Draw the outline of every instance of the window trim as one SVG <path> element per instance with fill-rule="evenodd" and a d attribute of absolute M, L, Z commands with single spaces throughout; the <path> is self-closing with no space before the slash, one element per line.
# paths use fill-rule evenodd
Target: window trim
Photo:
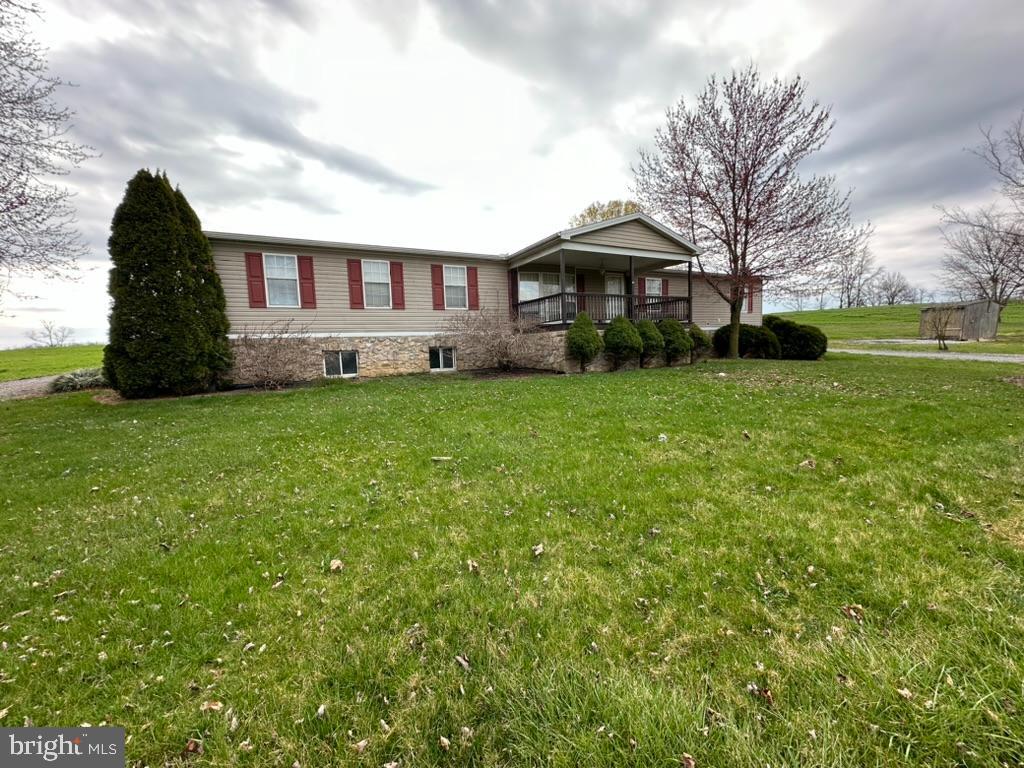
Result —
<path fill-rule="evenodd" d="M 361 259 L 361 274 L 364 309 L 393 309 L 393 295 L 391 283 L 391 262 L 386 260 L 374 259 Z M 367 263 L 376 263 L 386 265 L 386 270 L 388 277 L 386 282 L 388 289 L 388 304 L 385 306 L 372 306 L 368 303 L 366 287 L 367 282 L 366 277 L 367 272 L 365 267 Z M 375 281 L 374 284 L 380 284 Z"/>
<path fill-rule="evenodd" d="M 357 378 L 360 374 L 360 370 L 359 351 L 354 349 L 341 349 L 337 350 L 327 349 L 323 351 L 324 377 L 329 379 L 348 378 Z M 345 373 L 341 355 L 348 352 L 355 354 L 356 369 L 355 373 Z M 338 355 L 339 375 L 332 375 L 327 373 L 326 362 L 326 355 L 330 353 Z"/>
<path fill-rule="evenodd" d="M 444 296 L 444 307 L 446 311 L 469 311 L 469 305 L 468 266 L 464 265 L 450 264 L 442 264 L 442 284 Z M 462 269 L 465 281 L 462 285 L 450 284 L 454 287 L 460 287 L 464 289 L 465 295 L 465 307 L 455 307 L 449 306 L 448 301 L 447 289 L 449 285 L 446 278 L 448 268 Z"/>
<path fill-rule="evenodd" d="M 264 289 L 266 300 L 267 309 L 285 309 L 290 308 L 297 309 L 301 308 L 301 288 L 299 280 L 299 272 L 296 254 L 278 253 L 265 252 L 262 254 Z M 296 304 L 272 304 L 269 288 L 269 272 L 266 259 L 267 256 L 284 257 L 288 257 L 292 259 L 294 267 L 295 277 L 294 276 Z M 284 278 L 271 278 L 283 280 Z"/>
<path fill-rule="evenodd" d="M 430 346 L 428 349 L 428 368 L 431 373 L 449 373 L 457 371 L 457 350 L 455 346 Z M 438 349 L 439 361 L 443 367 L 437 368 L 430 367 L 430 351 L 434 349 Z M 443 368 L 444 357 L 443 352 L 446 349 L 450 349 L 452 353 L 452 368 Z"/>

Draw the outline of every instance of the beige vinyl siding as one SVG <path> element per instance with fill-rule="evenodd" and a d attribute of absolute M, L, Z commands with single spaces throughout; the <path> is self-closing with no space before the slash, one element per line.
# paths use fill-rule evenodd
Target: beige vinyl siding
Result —
<path fill-rule="evenodd" d="M 571 241 L 600 245 L 683 254 L 688 253 L 683 247 L 654 230 L 639 221 L 630 221 L 624 223 L 573 237 Z"/>
<path fill-rule="evenodd" d="M 408 256 L 305 248 L 299 251 L 279 246 L 238 245 L 213 242 L 215 264 L 224 287 L 232 333 L 239 333 L 247 328 L 255 329 L 270 322 L 290 320 L 314 334 L 362 334 L 436 332 L 444 329 L 447 318 L 463 314 L 465 310 L 434 311 L 431 290 L 431 263 L 477 267 L 480 304 L 482 309 L 495 308 L 508 311 L 507 270 L 505 263 L 459 258 Z M 245 267 L 245 252 L 290 253 L 312 256 L 313 260 L 317 309 L 273 308 L 250 308 Z M 405 309 L 349 309 L 347 260 L 351 259 L 402 261 L 404 271 Z"/>
<path fill-rule="evenodd" d="M 730 311 L 728 303 L 699 275 L 694 275 L 693 282 L 694 295 L 693 316 L 694 322 L 704 328 L 713 329 L 730 322 Z M 754 292 L 754 309 L 752 313 L 747 311 L 747 300 L 745 299 L 740 322 L 753 325 L 762 325 L 762 292 L 759 285 Z"/>

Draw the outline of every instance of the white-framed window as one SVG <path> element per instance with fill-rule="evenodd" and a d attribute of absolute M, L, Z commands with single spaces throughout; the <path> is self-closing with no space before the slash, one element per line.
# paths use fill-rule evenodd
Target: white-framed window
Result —
<path fill-rule="evenodd" d="M 560 281 L 559 272 L 519 272 L 519 301 L 526 301 L 559 293 Z M 566 269 L 566 292 L 575 292 L 576 279 L 574 269 Z"/>
<path fill-rule="evenodd" d="M 379 308 L 390 309 L 392 305 L 390 274 L 390 265 L 388 261 L 362 260 L 362 268 L 364 303 L 366 308 Z"/>
<path fill-rule="evenodd" d="M 297 257 L 293 255 L 264 253 L 263 257 L 264 263 L 264 275 L 268 307 L 281 307 L 296 308 L 300 307 L 299 296 L 299 286 L 297 264 Z"/>
<path fill-rule="evenodd" d="M 456 353 L 454 347 L 429 347 L 429 362 L 430 370 L 434 372 L 447 371 L 454 371 L 456 368 Z"/>
<path fill-rule="evenodd" d="M 468 291 L 467 268 L 463 266 L 454 266 L 444 265 L 443 270 L 445 309 L 468 309 Z"/>
<path fill-rule="evenodd" d="M 645 294 L 651 296 L 662 296 L 663 282 L 661 278 L 645 278 Z"/>
<path fill-rule="evenodd" d="M 326 377 L 355 377 L 359 374 L 358 352 L 354 350 L 343 350 L 337 351 L 325 350 L 323 354 L 324 358 L 324 369 Z"/>

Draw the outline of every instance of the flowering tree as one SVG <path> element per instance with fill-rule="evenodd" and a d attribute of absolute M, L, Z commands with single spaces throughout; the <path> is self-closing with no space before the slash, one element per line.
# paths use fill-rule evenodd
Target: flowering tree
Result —
<path fill-rule="evenodd" d="M 824 268 L 840 255 L 858 250 L 869 230 L 851 225 L 849 195 L 837 192 L 833 176 L 800 176 L 801 163 L 824 146 L 834 125 L 829 109 L 807 99 L 803 79 L 764 81 L 754 66 L 721 79 L 713 75 L 692 105 L 683 98 L 667 112 L 665 125 L 655 133 L 655 150 L 642 152 L 634 169 L 636 189 L 645 210 L 657 211 L 705 252 L 696 259 L 702 275 L 711 272 L 726 274 L 729 279 L 708 281 L 730 306 L 731 329 L 728 354 L 738 356 L 740 316 L 747 290 L 756 276 L 778 290 Z"/>

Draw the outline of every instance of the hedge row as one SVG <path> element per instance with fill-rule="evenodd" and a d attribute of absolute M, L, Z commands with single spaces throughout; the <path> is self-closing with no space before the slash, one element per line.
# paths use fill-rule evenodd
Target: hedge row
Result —
<path fill-rule="evenodd" d="M 691 352 L 704 353 L 711 347 L 711 340 L 703 330 L 694 325 L 688 329 L 676 319 L 666 318 L 656 324 L 648 319 L 640 320 L 635 324 L 621 316 L 612 320 L 604 335 L 603 339 L 586 312 L 580 312 L 567 333 L 566 340 L 568 354 L 580 362 L 582 372 L 603 350 L 616 368 L 629 361 L 639 359 L 641 365 L 649 361 L 663 357 L 668 364 L 689 359 Z"/>
<path fill-rule="evenodd" d="M 816 360 L 821 358 L 827 350 L 827 338 L 821 330 L 813 326 L 800 324 L 772 315 L 764 316 L 763 326 L 740 324 L 739 353 L 741 357 L 750 358 L 801 360 Z M 724 358 L 728 354 L 730 326 L 721 326 L 714 333 L 712 341 L 716 354 Z"/>

